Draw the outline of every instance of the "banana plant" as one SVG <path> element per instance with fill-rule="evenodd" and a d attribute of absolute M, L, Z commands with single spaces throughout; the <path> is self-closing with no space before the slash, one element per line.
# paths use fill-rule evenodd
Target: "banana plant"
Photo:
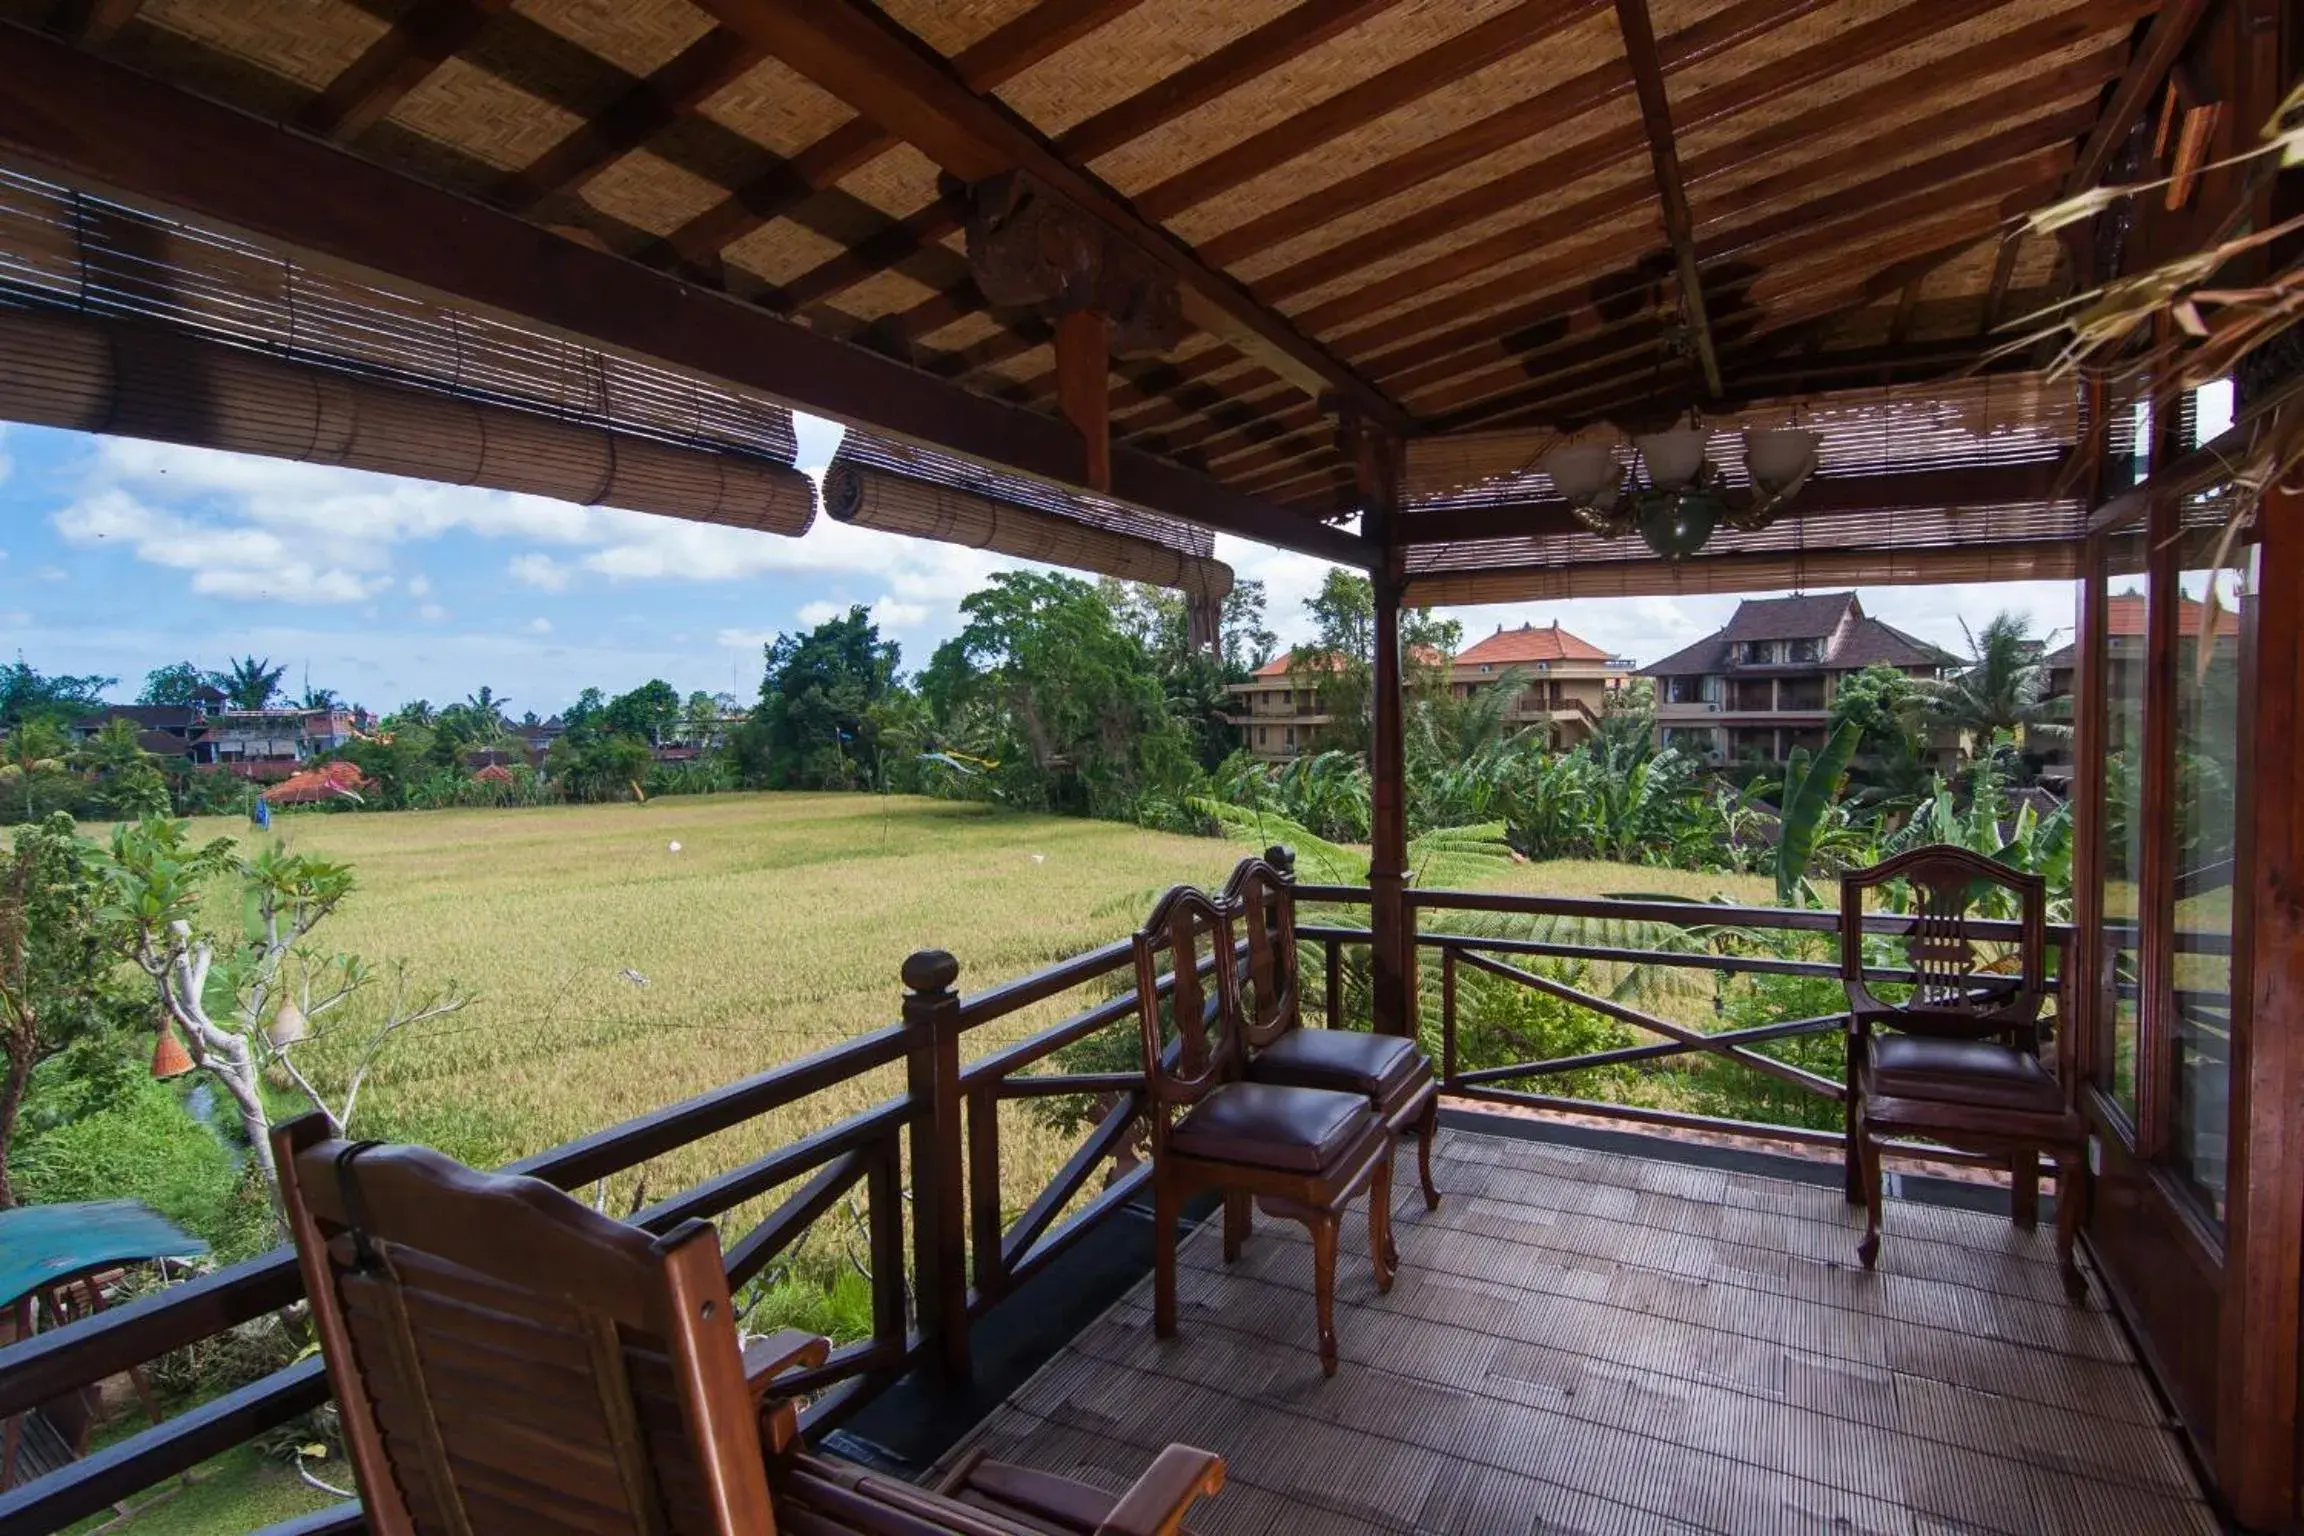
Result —
<path fill-rule="evenodd" d="M 1780 836 L 1776 851 L 1775 881 L 1778 904 L 1788 906 L 1806 903 L 1821 905 L 1807 879 L 1810 863 L 1831 834 L 1838 800 L 1862 734 L 1853 722 L 1842 722 L 1819 752 L 1812 754 L 1804 747 L 1793 750 L 1787 764 L 1780 805 Z"/>

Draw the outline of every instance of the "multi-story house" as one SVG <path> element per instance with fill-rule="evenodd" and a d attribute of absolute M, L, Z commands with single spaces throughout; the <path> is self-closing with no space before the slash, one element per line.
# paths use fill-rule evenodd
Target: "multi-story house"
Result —
<path fill-rule="evenodd" d="M 189 704 L 109 706 L 94 714 L 75 720 L 70 729 L 75 742 L 88 742 L 113 722 L 126 719 L 136 727 L 138 745 L 148 754 L 188 765 L 209 765 L 218 760 L 209 715 L 202 702 Z"/>
<path fill-rule="evenodd" d="M 294 766 L 347 745 L 354 739 L 357 723 L 352 709 L 339 707 L 326 709 L 274 708 L 258 710 L 228 709 L 213 711 L 208 718 L 208 737 L 215 751 L 214 762 L 251 777 L 266 778 L 294 770 Z"/>
<path fill-rule="evenodd" d="M 1885 664 L 1914 677 L 1938 677 L 1958 662 L 1950 653 L 1864 614 L 1854 592 L 1743 601 L 1726 627 L 1640 671 L 1657 685 L 1657 740 L 1711 761 L 1782 761 L 1796 748 L 1822 746 L 1833 697 L 1843 680 L 1869 666 Z M 1957 744 L 1948 740 L 1931 743 L 1931 751 L 1949 758 Z"/>
<path fill-rule="evenodd" d="M 1446 664 L 1447 685 L 1456 697 L 1509 683 L 1516 688 L 1509 715 L 1517 726 L 1548 726 L 1555 746 L 1570 746 L 1596 731 L 1608 694 L 1628 682 L 1634 664 L 1553 625 L 1502 629 L 1450 659 L 1435 651 L 1418 653 L 1420 676 Z M 1252 757 L 1281 763 L 1325 749 L 1336 722 L 1314 679 L 1284 654 L 1257 670 L 1248 681 L 1229 686 L 1235 707 L 1227 719 L 1238 728 Z"/>
<path fill-rule="evenodd" d="M 1285 761 L 1322 750 L 1322 736 L 1334 723 L 1334 716 L 1327 711 L 1310 679 L 1284 653 L 1256 670 L 1247 681 L 1227 687 L 1235 702 L 1227 720 L 1241 731 L 1243 743 L 1252 756 L 1266 761 Z"/>
<path fill-rule="evenodd" d="M 1553 745 L 1565 750 L 1596 734 L 1610 694 L 1624 687 L 1635 668 L 1631 659 L 1617 657 L 1564 629 L 1556 622 L 1542 628 L 1527 623 L 1515 629 L 1502 628 L 1451 658 L 1449 688 L 1460 699 L 1507 683 L 1515 688 L 1508 715 L 1514 725 L 1547 727 Z"/>

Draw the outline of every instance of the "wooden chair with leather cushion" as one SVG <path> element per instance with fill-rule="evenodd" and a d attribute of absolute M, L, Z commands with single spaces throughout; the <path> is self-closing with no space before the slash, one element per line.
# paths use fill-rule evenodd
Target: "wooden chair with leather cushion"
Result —
<path fill-rule="evenodd" d="M 1133 940 L 1151 1136 L 1156 1217 L 1155 1328 L 1161 1338 L 1173 1336 L 1176 1324 L 1176 1231 L 1184 1204 L 1210 1189 L 1225 1194 L 1225 1258 L 1235 1260 L 1248 1233 L 1249 1204 L 1307 1226 L 1313 1251 L 1319 1353 L 1324 1373 L 1335 1373 L 1334 1282 L 1342 1216 L 1354 1198 L 1367 1194 L 1370 1243 L 1378 1287 L 1388 1291 L 1393 1273 L 1389 1212 L 1392 1137 L 1363 1094 L 1240 1079 L 1243 1047 L 1232 909 L 1192 887 L 1168 891 Z M 1173 993 L 1164 1001 L 1158 989 L 1164 959 L 1174 971 Z"/>
<path fill-rule="evenodd" d="M 811 1453 L 800 1440 L 795 1405 L 776 1383 L 827 1358 L 824 1339 L 789 1332 L 740 1347 L 717 1236 L 710 1224 L 690 1220 L 660 1237 L 605 1217 L 541 1180 L 476 1172 L 427 1148 L 344 1142 L 315 1114 L 274 1131 L 283 1199 L 369 1529 L 378 1536 L 491 1536 L 572 1530 L 595 1536 L 827 1536 L 831 1533 L 1168 1536 L 1196 1498 L 1222 1486 L 1223 1462 L 1208 1453 L 1172 1446 L 1133 1488 L 1118 1496 L 1053 1475 L 974 1460 L 937 1492 Z"/>
<path fill-rule="evenodd" d="M 1303 1026 L 1301 969 L 1296 941 L 1294 855 L 1286 846 L 1274 846 L 1262 856 L 1242 860 L 1227 882 L 1222 899 L 1238 911 L 1247 933 L 1242 1010 L 1247 1054 L 1246 1080 L 1338 1090 L 1363 1095 L 1396 1135 L 1413 1132 L 1418 1138 L 1420 1182 L 1428 1210 L 1441 1203 L 1430 1169 L 1439 1100 L 1438 1080 L 1429 1056 L 1414 1039 L 1345 1028 L 1335 1019 L 1319 1030 Z"/>
<path fill-rule="evenodd" d="M 2058 1184 L 2058 1253 L 2067 1292 L 2077 1301 L 2086 1291 L 2075 1257 L 2087 1134 L 2071 1089 L 2041 1061 L 2041 1013 L 2046 999 L 2045 888 L 2043 879 L 1955 846 L 1929 846 L 1909 851 L 1842 878 L 1842 972 L 1850 1007 L 1847 1093 L 1848 1197 L 1867 1206 L 1867 1230 L 1858 1252 L 1867 1269 L 1877 1262 L 1883 1213 L 1879 1143 L 1894 1136 L 1916 1136 L 2009 1159 L 2014 1221 L 2029 1229 L 2037 1216 L 2038 1158 L 2055 1158 Z M 1863 922 L 1867 895 L 1900 881 L 1910 890 L 1911 927 L 1901 938 L 1903 965 L 1882 965 L 1878 949 L 1867 959 Z M 1996 887 L 2013 895 L 2019 933 L 2012 950 L 1989 956 L 1972 933 L 1980 899 Z"/>

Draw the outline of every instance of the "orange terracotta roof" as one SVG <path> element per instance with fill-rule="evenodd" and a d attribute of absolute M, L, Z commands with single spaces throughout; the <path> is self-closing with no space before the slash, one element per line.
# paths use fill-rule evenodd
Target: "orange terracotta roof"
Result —
<path fill-rule="evenodd" d="M 1457 654 L 1453 660 L 1459 665 L 1468 663 L 1500 665 L 1567 660 L 1609 660 L 1607 651 L 1565 630 L 1555 622 L 1543 629 L 1527 623 L 1516 629 L 1501 629 Z"/>
<path fill-rule="evenodd" d="M 2147 619 L 2147 598 L 2141 593 L 2123 593 L 2110 596 L 2106 604 L 2107 634 L 2139 637 L 2145 634 Z M 2178 629 L 2181 636 L 2196 637 L 2200 634 L 2206 608 L 2205 603 L 2197 599 L 2183 598 L 2178 611 Z"/>

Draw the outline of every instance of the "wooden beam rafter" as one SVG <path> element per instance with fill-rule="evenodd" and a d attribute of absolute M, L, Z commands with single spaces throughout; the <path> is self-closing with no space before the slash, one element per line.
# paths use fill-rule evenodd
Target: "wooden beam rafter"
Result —
<path fill-rule="evenodd" d="M 382 118 L 453 55 L 470 43 L 493 15 L 509 8 L 511 0 L 417 0 L 369 47 L 294 115 L 295 126 L 308 133 L 345 142 L 356 138 Z"/>
<path fill-rule="evenodd" d="M 1701 279 L 1693 231 L 1693 219 L 1682 180 L 1669 103 L 1646 0 L 1615 0 L 1618 19 L 1642 112 L 1666 238 L 1675 262 L 1682 315 L 1687 325 L 1707 395 L 1716 399 L 1724 389 Z"/>
<path fill-rule="evenodd" d="M 1182 286 L 1185 318 L 1316 395 L 1333 394 L 1392 431 L 1408 429 L 1406 413 L 1348 367 L 1256 301 L 1239 284 L 1207 267 L 1183 244 L 1143 219 L 1110 189 L 1069 162 L 1018 118 L 969 88 L 940 57 L 853 0 L 705 0 L 708 11 L 825 89 L 871 114 L 958 178 L 971 184 L 1009 170 L 1026 170 L 1177 275 Z"/>
<path fill-rule="evenodd" d="M 562 237 L 503 212 L 198 97 L 31 31 L 0 26 L 0 150 L 64 181 L 159 209 L 216 221 L 280 248 L 380 274 L 383 281 L 752 391 L 845 421 L 1060 483 L 1080 483 L 1080 439 L 1066 422 L 995 401 L 714 293 Z M 1366 542 L 1151 455 L 1119 449 L 1112 454 L 1113 495 L 1120 500 L 1275 545 L 1365 568 L 1374 557 Z"/>

